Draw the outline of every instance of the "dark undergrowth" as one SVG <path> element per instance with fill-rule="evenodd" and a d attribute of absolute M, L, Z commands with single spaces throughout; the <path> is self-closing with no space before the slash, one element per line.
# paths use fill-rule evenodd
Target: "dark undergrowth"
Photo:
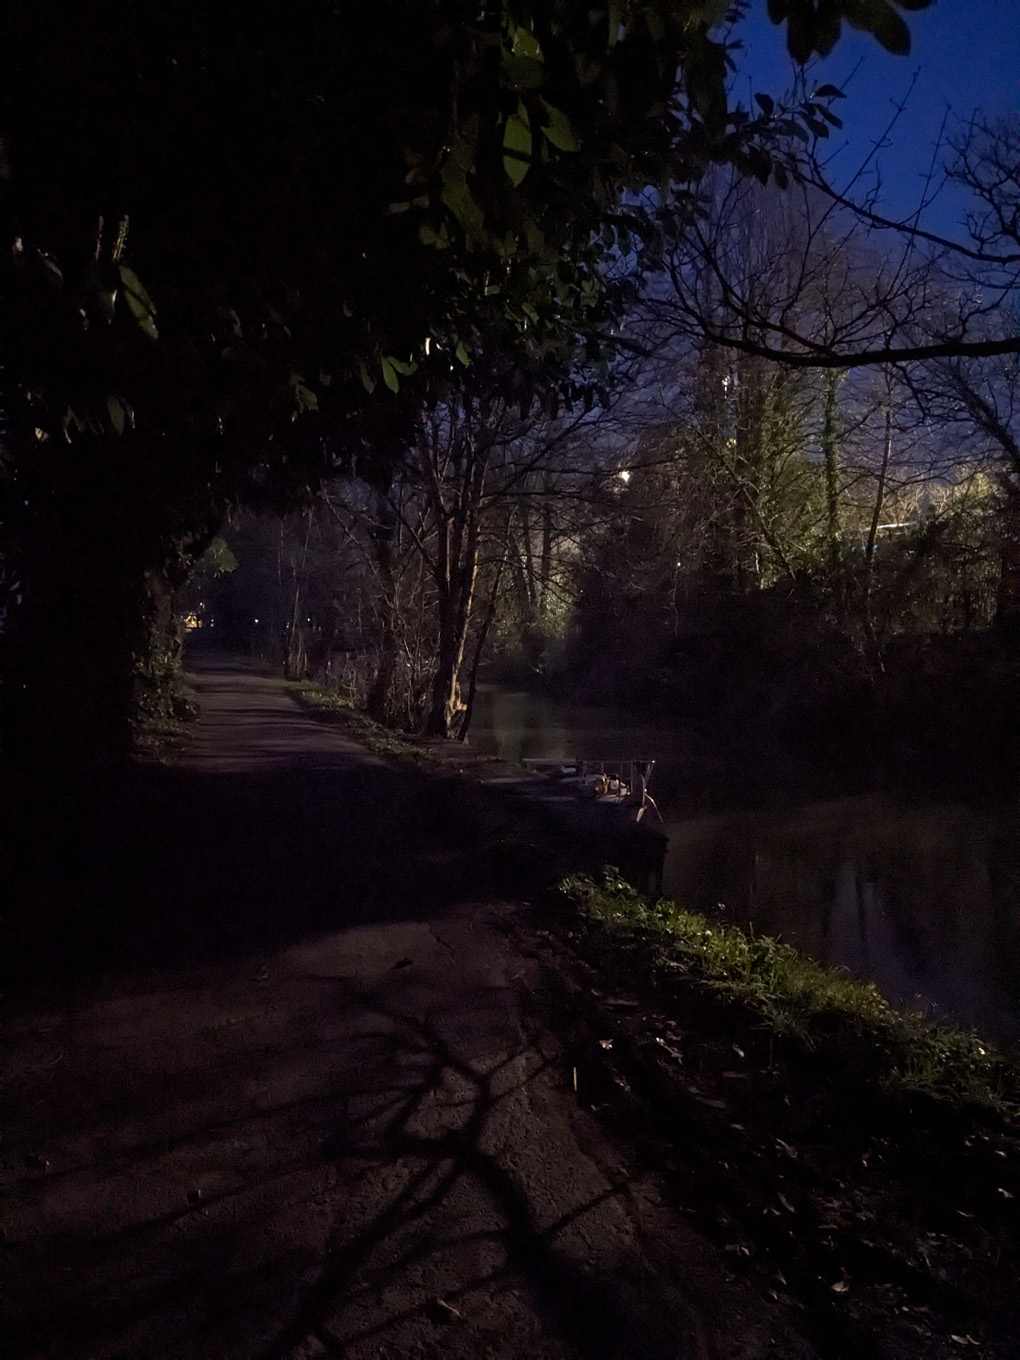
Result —
<path fill-rule="evenodd" d="M 970 1035 L 892 1008 L 869 986 L 814 964 L 784 945 L 707 922 L 668 903 L 643 898 L 611 872 L 598 878 L 572 876 L 540 903 L 539 951 L 551 955 L 550 984 L 574 1024 L 574 1080 L 581 1104 L 591 1107 L 644 1164 L 656 1169 L 674 1205 L 768 1295 L 788 1305 L 821 1360 L 938 1360 L 970 1355 L 983 1360 L 1018 1360 L 1015 1320 L 1020 1313 L 1020 1131 L 1017 1120 L 1020 1079 L 1017 1062 Z"/>

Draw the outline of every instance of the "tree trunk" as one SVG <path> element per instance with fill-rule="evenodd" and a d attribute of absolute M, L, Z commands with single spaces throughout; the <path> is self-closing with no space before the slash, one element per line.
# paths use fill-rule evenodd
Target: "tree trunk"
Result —
<path fill-rule="evenodd" d="M 541 514 L 541 542 L 537 605 L 539 617 L 545 627 L 549 610 L 549 586 L 551 577 L 553 540 L 554 534 L 552 507 L 550 502 L 551 480 L 547 475 L 545 482 L 545 495 L 543 499 Z"/>
<path fill-rule="evenodd" d="M 456 604 L 451 591 L 441 603 L 439 614 L 439 640 L 431 703 L 425 731 L 428 736 L 448 738 L 453 735 L 461 709 L 459 685 L 459 671 L 463 656 L 463 638 L 459 637 L 456 622 Z"/>
<path fill-rule="evenodd" d="M 834 573 L 839 569 L 842 551 L 840 520 L 839 450 L 838 441 L 838 390 L 843 377 L 837 370 L 826 376 L 821 439 L 825 477 L 827 537 L 827 557 L 829 570 Z"/>
<path fill-rule="evenodd" d="M 460 691 L 460 677 L 473 605 L 478 566 L 478 526 L 472 523 L 468 527 L 458 564 L 450 572 L 447 581 L 439 581 L 439 642 L 430 710 L 426 725 L 426 735 L 448 738 L 456 735 L 464 709 Z"/>
<path fill-rule="evenodd" d="M 464 710 L 457 735 L 459 740 L 466 741 L 473 713 L 477 692 L 478 675 L 488 634 L 495 617 L 498 595 L 506 559 L 500 561 L 489 598 L 484 620 L 479 631 L 469 674 L 468 692 Z"/>
<path fill-rule="evenodd" d="M 366 698 L 366 709 L 370 717 L 381 723 L 387 722 L 392 712 L 392 696 L 396 672 L 398 649 L 396 623 L 396 554 L 397 516 L 389 498 L 380 496 L 377 511 L 377 520 L 371 532 L 380 592 L 381 623 L 379 649 L 375 672 Z"/>
<path fill-rule="evenodd" d="M 439 530 L 437 551 L 433 569 L 438 598 L 438 648 L 430 708 L 425 727 L 426 735 L 448 738 L 455 736 L 464 711 L 459 682 L 473 606 L 478 570 L 481 508 L 487 464 L 487 451 L 472 448 L 465 462 L 460 487 L 452 507 L 445 506 L 439 479 L 433 476 L 432 495 Z"/>
<path fill-rule="evenodd" d="M 477 575 L 477 542 L 468 548 L 467 561 L 454 575 L 454 579 L 440 591 L 439 616 L 439 641 L 430 710 L 426 725 L 426 735 L 450 738 L 457 734 L 464 711 L 460 687 L 460 674 L 463 663 Z"/>
<path fill-rule="evenodd" d="M 308 661 L 304 615 L 304 591 L 308 553 L 314 521 L 314 505 L 306 512 L 306 529 L 300 563 L 291 567 L 293 588 L 291 614 L 287 629 L 284 669 L 285 677 L 294 680 L 304 679 L 308 672 Z"/>

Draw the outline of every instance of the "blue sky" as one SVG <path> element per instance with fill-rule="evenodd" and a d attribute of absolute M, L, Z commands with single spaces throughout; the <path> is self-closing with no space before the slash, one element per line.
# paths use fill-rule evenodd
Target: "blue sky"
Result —
<path fill-rule="evenodd" d="M 831 106 L 845 122 L 842 134 L 834 129 L 828 148 L 831 178 L 844 183 L 882 137 L 897 105 L 910 95 L 905 109 L 876 159 L 882 173 L 884 210 L 899 218 L 914 213 L 945 117 L 966 117 L 978 107 L 993 115 L 1020 109 L 1020 0 L 935 0 L 928 10 L 904 14 L 912 35 L 912 51 L 908 57 L 892 57 L 871 38 L 847 28 L 831 56 L 811 67 L 810 85 L 832 83 L 848 96 Z M 791 87 L 794 69 L 785 49 L 785 29 L 772 27 L 767 18 L 765 0 L 754 0 L 753 11 L 737 28 L 746 48 L 734 92 L 747 106 L 752 90 L 778 94 Z M 925 215 L 921 224 L 944 234 L 957 235 L 966 200 L 957 193 L 944 193 Z"/>

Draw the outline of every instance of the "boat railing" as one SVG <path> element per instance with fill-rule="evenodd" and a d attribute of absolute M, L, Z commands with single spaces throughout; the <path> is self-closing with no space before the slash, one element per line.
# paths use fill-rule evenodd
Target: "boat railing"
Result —
<path fill-rule="evenodd" d="M 661 823 L 663 819 L 648 789 L 648 784 L 656 762 L 652 759 L 638 758 L 594 759 L 577 757 L 571 760 L 526 759 L 522 762 L 526 767 L 571 789 L 578 797 L 592 799 L 602 803 L 613 803 L 634 811 L 634 820 L 639 822 L 649 813 Z"/>

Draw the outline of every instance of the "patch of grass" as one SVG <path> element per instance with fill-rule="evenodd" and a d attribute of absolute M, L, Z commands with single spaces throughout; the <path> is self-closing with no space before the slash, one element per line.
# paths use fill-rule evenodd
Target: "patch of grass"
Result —
<path fill-rule="evenodd" d="M 298 701 L 323 716 L 327 716 L 354 739 L 375 753 L 419 761 L 430 759 L 427 745 L 407 735 L 398 733 L 375 721 L 336 691 L 310 681 L 289 681 L 286 686 Z"/>
<path fill-rule="evenodd" d="M 776 1032 L 796 1036 L 810 1047 L 852 1047 L 860 1073 L 886 1085 L 961 1104 L 989 1106 L 1009 1115 L 1020 1109 L 1020 1065 L 991 1047 L 975 1035 L 935 1021 L 922 1012 L 898 1009 L 885 1000 L 874 985 L 811 960 L 786 943 L 707 920 L 665 898 L 645 898 L 609 868 L 598 878 L 578 874 L 562 880 L 558 887 L 585 920 L 611 932 L 638 933 L 653 941 L 661 958 L 718 993 L 742 1001 Z"/>

